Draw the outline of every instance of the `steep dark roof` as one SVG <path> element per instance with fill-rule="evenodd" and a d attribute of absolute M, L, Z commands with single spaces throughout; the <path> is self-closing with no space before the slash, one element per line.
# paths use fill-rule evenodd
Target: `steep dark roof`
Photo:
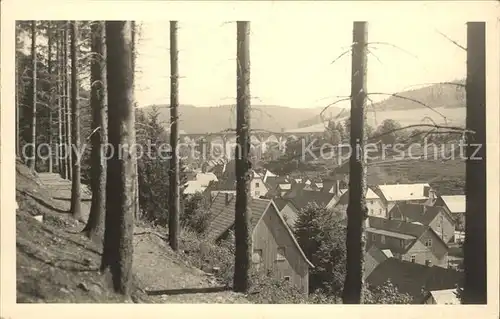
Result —
<path fill-rule="evenodd" d="M 452 269 L 448 269 L 436 266 L 431 267 L 394 258 L 389 258 L 378 265 L 367 278 L 366 282 L 373 286 L 377 286 L 382 285 L 385 281 L 389 280 L 397 287 L 400 292 L 410 294 L 414 298 L 413 303 L 421 303 L 425 296 L 421 294 L 422 288 L 428 291 L 448 289 L 453 289 L 463 281 L 463 273 Z"/>
<path fill-rule="evenodd" d="M 371 274 L 371 273 L 377 266 L 388 258 L 381 249 L 376 246 L 377 245 L 373 245 L 366 251 L 365 255 L 364 274 L 364 279 Z M 371 256 L 374 260 L 367 259 L 366 257 L 367 255 Z"/>
<path fill-rule="evenodd" d="M 216 240 L 227 230 L 234 224 L 235 212 L 235 195 L 220 193 L 214 198 L 210 207 L 210 213 L 212 214 L 212 218 L 206 232 L 208 240 Z M 253 228 L 267 209 L 271 202 L 270 200 L 262 199 L 253 199 L 250 201 L 251 219 L 251 227 Z M 228 198 L 228 202 L 226 205 L 226 196 Z"/>
<path fill-rule="evenodd" d="M 273 199 L 274 202 L 280 211 L 288 204 L 291 203 L 288 200 L 280 198 L 277 198 Z"/>
<path fill-rule="evenodd" d="M 377 233 L 410 241 L 403 247 L 396 245 L 393 241 L 387 242 L 385 244 L 377 243 L 377 247 L 381 249 L 389 249 L 394 252 L 402 254 L 406 253 L 421 236 L 427 231 L 429 231 L 434 234 L 436 239 L 440 241 L 447 247 L 448 246 L 429 226 L 391 219 L 369 216 L 368 221 L 369 224 L 365 231 L 372 233 Z"/>
<path fill-rule="evenodd" d="M 305 183 L 292 183 L 291 185 L 291 189 L 285 193 L 284 198 L 290 198 L 291 194 L 295 193 L 296 194 L 302 191 L 306 185 Z"/>
<path fill-rule="evenodd" d="M 210 212 L 213 216 L 207 229 L 206 234 L 208 240 L 213 241 L 219 238 L 229 229 L 234 225 L 235 213 L 235 196 L 231 194 L 225 194 L 219 193 L 212 202 L 210 208 Z M 308 260 L 289 227 L 281 215 L 273 200 L 263 199 L 251 199 L 249 204 L 251 213 L 251 232 L 261 219 L 264 214 L 268 211 L 271 206 L 274 208 L 270 209 L 275 212 L 282 224 L 285 228 L 302 257 L 307 262 L 310 267 L 314 267 L 312 263 Z"/>
<path fill-rule="evenodd" d="M 394 206 L 389 213 L 389 216 L 396 216 L 399 214 L 406 218 L 410 221 L 414 221 L 422 223 L 424 225 L 429 225 L 436 216 L 442 211 L 444 212 L 443 208 L 438 206 L 426 206 L 421 204 L 399 203 Z M 393 212 L 397 215 L 392 215 Z"/>
<path fill-rule="evenodd" d="M 333 199 L 335 195 L 331 193 L 315 191 L 301 190 L 297 194 L 294 198 L 289 199 L 298 210 L 302 210 L 310 203 L 315 203 L 319 206 L 325 206 Z"/>
<path fill-rule="evenodd" d="M 369 223 L 369 227 L 393 232 L 416 237 L 417 238 L 421 236 L 429 227 L 424 225 L 415 224 L 403 221 L 397 220 L 391 220 L 378 217 L 370 216 L 368 217 Z"/>
<path fill-rule="evenodd" d="M 386 241 L 385 243 L 377 242 L 376 245 L 379 249 L 389 249 L 394 253 L 405 254 L 414 244 L 422 234 L 430 228 L 426 226 L 410 223 L 398 220 L 391 220 L 377 217 L 369 216 L 368 221 L 369 225 L 366 229 L 366 233 L 373 233 L 401 239 L 405 241 L 405 245 L 403 247 L 394 241 Z"/>

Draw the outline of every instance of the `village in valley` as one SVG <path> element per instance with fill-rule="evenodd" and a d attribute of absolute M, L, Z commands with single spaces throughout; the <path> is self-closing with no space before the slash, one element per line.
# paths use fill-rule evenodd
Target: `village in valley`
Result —
<path fill-rule="evenodd" d="M 235 105 L 191 106 L 184 79 L 182 53 L 198 51 L 179 48 L 176 38 L 190 35 L 189 25 L 173 21 L 157 23 L 169 42 L 168 50 L 152 49 L 142 43 L 142 21 L 90 21 L 20 20 L 16 22 L 16 198 L 16 303 L 240 303 L 263 304 L 404 304 L 451 305 L 486 302 L 486 170 L 485 147 L 475 152 L 467 142 L 472 131 L 477 145 L 486 145 L 484 65 L 485 23 L 474 22 L 456 27 L 471 42 L 466 49 L 431 29 L 436 42 L 468 62 L 467 80 L 464 69 L 445 81 L 427 83 L 383 94 L 367 85 L 366 69 L 375 68 L 371 52 L 382 52 L 371 47 L 382 42 L 367 42 L 368 22 L 355 21 L 344 26 L 349 50 L 338 58 L 346 59 L 345 87 L 332 80 L 327 87 L 332 93 L 352 91 L 351 96 L 333 98 L 334 102 L 290 107 L 256 102 L 250 92 L 250 21 L 229 22 L 238 65 L 232 55 L 231 68 L 237 79 Z M 154 83 L 159 79 L 141 80 L 141 58 L 147 60 L 149 53 L 163 52 L 170 69 L 170 91 L 160 88 L 161 103 L 139 103 L 140 81 Z M 195 95 L 223 94 L 193 84 Z M 411 62 L 395 66 L 412 68 L 407 74 L 423 72 Z M 359 145 L 372 147 L 360 154 L 352 152 Z M 299 77 L 303 87 L 312 79 Z M 324 72 L 339 77 L 340 70 Z M 480 158 L 476 162 L 469 157 L 476 153 Z M 261 38 L 268 31 L 261 25 Z M 196 81 L 197 73 L 185 81 Z M 287 87 L 285 96 L 294 93 Z"/>
<path fill-rule="evenodd" d="M 410 294 L 414 303 L 449 304 L 458 304 L 457 290 L 463 279 L 463 255 L 461 247 L 463 242 L 465 225 L 465 194 L 439 194 L 428 182 L 416 181 L 412 183 L 376 184 L 367 185 L 366 202 L 368 217 L 365 224 L 366 248 L 364 271 L 365 283 L 378 287 L 389 281 L 398 288 L 398 292 Z M 348 174 L 332 172 L 329 176 L 321 176 L 317 173 L 297 170 L 285 175 L 279 175 L 263 167 L 252 169 L 251 190 L 253 258 L 252 263 L 270 268 L 278 266 L 279 271 L 276 276 L 284 278 L 307 292 L 309 287 L 303 283 L 311 281 L 305 277 L 316 270 L 304 252 L 294 237 L 294 228 L 301 213 L 316 209 L 324 209 L 345 222 L 349 197 L 348 186 Z M 186 183 L 183 192 L 188 199 L 199 195 L 207 199 L 210 218 L 205 231 L 208 239 L 217 240 L 227 237 L 234 223 L 236 187 L 235 160 L 222 159 L 205 161 L 201 168 L 187 171 Z"/>

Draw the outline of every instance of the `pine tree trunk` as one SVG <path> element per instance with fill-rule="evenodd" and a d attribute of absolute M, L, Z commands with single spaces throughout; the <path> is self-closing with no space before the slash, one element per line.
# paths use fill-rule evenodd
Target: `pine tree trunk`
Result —
<path fill-rule="evenodd" d="M 71 83 L 69 69 L 70 69 L 69 60 L 70 60 L 69 56 L 70 50 L 68 49 L 70 21 L 66 21 L 65 24 L 65 62 L 65 69 L 66 85 L 65 102 L 66 122 L 66 126 L 67 158 L 66 165 L 67 169 L 67 178 L 72 181 L 72 155 L 73 151 L 72 138 L 72 122 L 70 97 L 70 93 Z"/>
<path fill-rule="evenodd" d="M 178 113 L 178 107 L 179 103 L 178 94 L 178 59 L 177 36 L 177 21 L 170 21 L 170 52 L 171 74 L 171 90 L 170 113 L 170 140 L 172 152 L 170 164 L 170 176 L 169 221 L 169 242 L 171 247 L 174 251 L 178 251 L 179 211 L 180 202 L 179 195 L 179 172 L 178 141 L 179 137 L 178 126 L 179 122 Z"/>
<path fill-rule="evenodd" d="M 48 132 L 48 138 L 50 147 L 49 160 L 49 173 L 52 173 L 54 164 L 53 161 L 53 157 L 54 153 L 53 149 L 53 134 L 52 130 L 53 120 L 52 115 L 53 117 L 53 95 L 52 91 L 53 81 L 54 78 L 52 72 L 52 48 L 53 44 L 52 27 L 51 23 L 49 20 L 47 30 L 48 36 L 47 34 L 48 40 L 48 58 L 47 63 L 48 73 L 49 83 L 48 81 L 49 87 L 50 95 L 48 111 L 49 115 Z"/>
<path fill-rule="evenodd" d="M 349 163 L 349 202 L 347 210 L 348 225 L 346 242 L 347 246 L 346 275 L 342 296 L 344 304 L 362 304 L 363 266 L 365 245 L 364 232 L 364 224 L 367 218 L 366 195 L 366 172 L 364 146 L 366 138 L 364 131 L 364 123 L 366 98 L 367 62 L 367 22 L 354 22 L 353 29 L 351 101 L 351 119 L 350 142 L 352 150 Z"/>
<path fill-rule="evenodd" d="M 140 217 L 139 190 L 138 168 L 138 164 L 136 162 L 135 171 L 135 183 L 134 187 L 135 199 L 136 203 L 135 204 L 135 215 L 134 213 L 135 220 L 138 220 Z M 135 69 L 136 61 L 136 34 L 137 30 L 136 29 L 136 25 L 135 21 L 132 21 L 132 42 L 133 50 L 132 48 L 133 55 L 133 59 L 132 63 L 133 67 L 133 73 L 134 79 L 135 79 L 135 75 L 136 67 Z M 134 110 L 136 110 L 138 106 L 134 104 Z M 135 85 L 134 87 L 134 93 L 135 91 Z M 135 84 L 135 80 L 134 81 Z"/>
<path fill-rule="evenodd" d="M 486 41 L 485 22 L 467 22 L 467 68 L 466 91 L 466 128 L 476 133 L 467 136 L 466 184 L 465 188 L 466 202 L 464 257 L 465 282 L 462 303 L 467 304 L 487 304 L 487 264 L 486 241 L 487 236 L 486 219 L 486 115 L 486 96 L 485 51 Z M 476 153 L 478 147 L 480 147 L 479 151 Z"/>
<path fill-rule="evenodd" d="M 20 114 L 19 91 L 20 87 L 19 74 L 18 67 L 19 69 L 18 47 L 17 32 L 16 33 L 16 37 L 15 60 L 15 79 L 16 83 L 15 90 L 15 122 L 16 120 L 15 127 L 15 146 L 16 158 L 19 158 L 21 154 L 20 149 Z"/>
<path fill-rule="evenodd" d="M 31 95 L 32 101 L 31 123 L 30 124 L 31 139 L 30 144 L 31 144 L 30 151 L 28 157 L 29 160 L 28 163 L 29 168 L 33 171 L 36 169 L 36 142 L 37 110 L 37 68 L 36 45 L 36 21 L 31 21 L 31 34 L 32 38 L 31 47 L 32 69 Z"/>
<path fill-rule="evenodd" d="M 56 85 L 57 93 L 57 99 L 58 131 L 58 140 L 57 151 L 58 167 L 58 171 L 61 177 L 65 178 L 63 155 L 62 151 L 63 141 L 63 132 L 62 115 L 63 117 L 62 108 L 63 105 L 62 100 L 63 91 L 62 88 L 62 64 L 61 60 L 62 56 L 62 43 L 59 39 L 63 37 L 59 36 L 63 33 L 59 32 L 58 33 L 56 44 L 56 51 L 57 81 Z"/>
<path fill-rule="evenodd" d="M 237 125 L 236 129 L 237 135 L 237 150 L 235 155 L 236 163 L 236 177 L 237 181 L 236 188 L 235 219 L 235 262 L 234 285 L 233 289 L 237 292 L 247 292 L 249 288 L 251 248 L 250 220 L 251 214 L 249 210 L 250 192 L 250 183 L 251 177 L 249 153 L 250 147 L 250 57 L 249 43 L 250 22 L 246 21 L 237 21 Z"/>
<path fill-rule="evenodd" d="M 68 93 L 67 90 L 68 86 L 67 81 L 68 81 L 67 74 L 67 45 L 66 24 L 67 23 L 63 22 L 62 38 L 61 67 L 61 88 L 62 96 L 61 100 L 62 118 L 63 142 L 62 148 L 63 156 L 63 178 L 69 179 L 68 164 L 69 157 L 68 153 L 69 149 L 68 136 L 68 126 L 67 121 L 68 117 L 67 106 Z"/>
<path fill-rule="evenodd" d="M 92 110 L 92 132 L 94 132 L 91 138 L 92 145 L 91 158 L 91 178 L 92 200 L 89 218 L 86 226 L 83 230 L 90 239 L 97 241 L 103 240 L 105 208 L 106 210 L 106 161 L 103 155 L 103 149 L 107 142 L 107 112 L 106 65 L 106 61 L 105 25 L 103 21 L 93 21 L 91 28 L 91 50 L 96 56 L 91 61 L 91 91 L 90 102 Z"/>
<path fill-rule="evenodd" d="M 113 57 L 107 60 L 108 110 L 108 137 L 109 143 L 114 151 L 107 164 L 106 205 L 104 245 L 101 267 L 102 271 L 109 268 L 112 274 L 114 287 L 116 292 L 126 295 L 130 293 L 130 281 L 132 273 L 134 214 L 134 166 L 136 162 L 135 149 L 126 147 L 135 145 L 135 120 L 133 88 L 133 77 L 131 31 L 131 23 L 127 21 L 110 21 L 105 23 L 107 57 Z M 118 151 L 120 146 L 126 148 L 120 157 Z"/>
<path fill-rule="evenodd" d="M 72 181 L 71 204 L 70 210 L 74 218 L 80 220 L 82 219 L 81 204 L 81 170 L 80 159 L 78 158 L 80 149 L 80 117 L 79 94 L 79 85 L 77 76 L 78 50 L 77 46 L 78 36 L 78 28 L 77 21 L 73 21 L 70 23 L 71 43 L 71 112 L 72 118 L 71 122 L 72 132 Z"/>
<path fill-rule="evenodd" d="M 67 61 L 66 56 L 67 48 L 66 35 L 66 31 L 64 28 L 61 32 L 61 113 L 62 119 L 61 119 L 63 143 L 61 145 L 62 163 L 63 161 L 62 173 L 63 171 L 62 177 L 66 179 L 69 178 L 68 173 L 68 126 L 67 122 L 68 120 L 66 104 L 68 94 L 66 91 L 68 85 L 65 83 L 69 80 L 66 76 L 66 67 Z M 65 25 L 62 26 L 65 28 Z"/>

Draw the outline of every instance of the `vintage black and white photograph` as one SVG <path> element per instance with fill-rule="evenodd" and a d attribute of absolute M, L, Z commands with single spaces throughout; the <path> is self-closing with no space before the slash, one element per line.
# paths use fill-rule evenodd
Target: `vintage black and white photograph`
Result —
<path fill-rule="evenodd" d="M 490 21 L 416 18 L 360 20 L 344 19 L 338 11 L 330 18 L 289 19 L 274 15 L 256 20 L 15 20 L 15 93 L 10 122 L 15 123 L 15 136 L 2 135 L 2 140 L 15 139 L 15 273 L 16 303 L 279 304 L 308 304 L 449 305 L 498 303 L 488 299 L 488 268 L 487 255 L 487 165 L 487 128 L 492 120 L 487 113 L 487 31 Z"/>

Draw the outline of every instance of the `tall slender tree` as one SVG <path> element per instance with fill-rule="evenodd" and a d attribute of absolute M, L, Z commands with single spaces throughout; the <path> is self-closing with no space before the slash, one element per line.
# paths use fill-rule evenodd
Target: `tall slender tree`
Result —
<path fill-rule="evenodd" d="M 134 166 L 136 161 L 135 148 L 130 147 L 135 145 L 135 120 L 133 86 L 134 82 L 132 60 L 131 21 L 107 21 L 105 25 L 107 57 L 113 57 L 106 60 L 107 70 L 108 100 L 108 139 L 111 148 L 107 165 L 106 204 L 104 243 L 101 265 L 101 270 L 109 269 L 112 275 L 114 288 L 116 292 L 126 295 L 130 293 L 130 281 L 132 268 L 133 254 L 134 204 Z"/>
<path fill-rule="evenodd" d="M 63 178 L 68 179 L 69 177 L 68 166 L 69 154 L 68 156 L 69 145 L 68 141 L 67 106 L 68 93 L 67 90 L 67 80 L 68 82 L 67 73 L 67 37 L 66 22 L 62 22 L 61 39 L 61 64 L 60 68 L 61 102 L 61 110 L 62 140 L 61 150 L 62 162 L 63 166 L 61 169 Z"/>
<path fill-rule="evenodd" d="M 82 219 L 81 204 L 81 165 L 79 157 L 80 145 L 80 117 L 79 94 L 79 86 L 77 74 L 78 52 L 77 44 L 78 40 L 78 21 L 71 21 L 70 25 L 71 41 L 71 103 L 72 145 L 71 149 L 72 155 L 72 181 L 71 202 L 71 206 L 70 210 L 74 218 L 78 219 Z"/>
<path fill-rule="evenodd" d="M 364 234 L 364 223 L 367 219 L 366 194 L 366 172 L 364 146 L 366 137 L 364 131 L 365 108 L 367 92 L 366 85 L 367 75 L 367 22 L 356 21 L 353 25 L 353 39 L 352 52 L 351 115 L 350 143 L 352 151 L 349 163 L 349 201 L 347 211 L 348 224 L 346 241 L 347 245 L 346 274 L 342 299 L 344 304 L 360 304 L 362 300 L 363 272 L 364 247 L 365 243 Z"/>
<path fill-rule="evenodd" d="M 19 43 L 17 31 L 18 26 L 16 22 L 16 32 L 15 65 L 15 78 L 16 82 L 15 99 L 15 119 L 16 123 L 15 132 L 15 138 L 16 157 L 19 158 L 21 154 L 20 149 L 20 141 L 21 137 L 20 124 L 20 95 L 19 88 L 20 84 L 19 73 L 19 66 L 18 49 Z"/>
<path fill-rule="evenodd" d="M 233 289 L 237 292 L 248 292 L 249 286 L 251 249 L 250 220 L 251 215 L 249 209 L 251 172 L 250 167 L 250 59 L 249 39 L 250 27 L 250 22 L 246 21 L 237 21 L 237 119 L 237 149 L 235 153 L 236 177 L 235 228 L 235 268 Z"/>
<path fill-rule="evenodd" d="M 464 253 L 464 265 L 465 279 L 462 303 L 469 304 L 487 304 L 487 264 L 486 241 L 487 236 L 486 217 L 486 113 L 486 74 L 485 61 L 486 41 L 485 22 L 467 22 L 467 67 L 466 90 L 466 128 L 476 133 L 467 136 L 466 183 L 465 187 L 466 199 L 466 211 Z"/>
<path fill-rule="evenodd" d="M 30 134 L 31 132 L 30 140 L 31 146 L 30 144 L 29 150 L 30 150 L 28 158 L 29 158 L 28 165 L 30 169 L 34 171 L 36 167 L 36 159 L 37 151 L 36 153 L 37 115 L 37 60 L 36 39 L 37 23 L 34 19 L 31 23 L 31 46 L 32 78 L 30 90 L 31 94 L 32 106 L 31 113 Z"/>
<path fill-rule="evenodd" d="M 54 154 L 53 149 L 53 133 L 52 129 L 53 125 L 53 90 L 52 88 L 53 84 L 53 72 L 52 68 L 53 64 L 52 56 L 53 42 L 52 25 L 51 21 L 48 21 L 47 24 L 48 51 L 47 60 L 48 78 L 49 92 L 49 105 L 47 109 L 48 115 L 48 130 L 49 152 L 49 168 L 48 166 L 49 173 L 52 173 L 54 164 L 53 159 Z"/>
<path fill-rule="evenodd" d="M 63 130 L 64 126 L 62 122 L 63 120 L 63 106 L 62 97 L 63 93 L 62 86 L 62 34 L 61 30 L 57 31 L 56 44 L 56 67 L 57 79 L 56 83 L 57 105 L 58 127 L 58 146 L 57 150 L 58 160 L 58 171 L 62 178 L 66 178 L 65 169 L 65 164 L 63 154 Z"/>
<path fill-rule="evenodd" d="M 70 73 L 69 71 L 71 67 L 69 63 L 70 58 L 69 57 L 70 50 L 68 48 L 69 36 L 70 22 L 65 20 L 64 27 L 65 32 L 64 37 L 65 48 L 64 52 L 65 58 L 64 64 L 65 76 L 66 79 L 65 84 L 65 112 L 66 118 L 65 117 L 66 128 L 66 141 L 67 153 L 66 151 L 67 158 L 66 163 L 67 169 L 67 178 L 71 180 L 73 172 L 72 169 L 72 154 L 73 156 L 72 148 L 73 150 L 72 141 L 72 120 L 70 96 L 70 90 L 72 83 L 71 84 Z"/>
<path fill-rule="evenodd" d="M 179 170 L 178 143 L 179 135 L 178 126 L 179 122 L 178 113 L 179 102 L 178 93 L 178 58 L 177 35 L 178 26 L 177 25 L 177 21 L 170 21 L 170 63 L 171 75 L 170 80 L 171 84 L 170 93 L 170 141 L 172 152 L 171 151 L 170 172 L 170 181 L 169 212 L 169 242 L 171 247 L 174 251 L 178 251 L 179 212 L 180 201 L 179 196 Z"/>
<path fill-rule="evenodd" d="M 94 21 L 91 26 L 91 50 L 95 57 L 91 59 L 91 89 L 90 102 L 92 110 L 92 131 L 91 140 L 92 144 L 91 157 L 91 179 L 92 199 L 90 212 L 88 221 L 84 231 L 88 237 L 94 240 L 98 240 L 103 238 L 104 224 L 104 217 L 106 206 L 106 162 L 103 155 L 103 149 L 107 142 L 107 110 L 106 63 L 105 58 L 106 54 L 105 31 L 105 25 L 103 21 Z"/>
<path fill-rule="evenodd" d="M 133 62 L 133 75 L 135 79 L 136 66 L 136 62 L 137 54 L 136 50 L 137 30 L 137 26 L 135 21 L 132 21 L 132 45 L 133 59 L 132 64 Z M 135 171 L 135 190 L 134 188 L 135 196 L 135 219 L 139 218 L 140 211 L 139 196 L 139 187 L 138 170 L 138 166 L 136 162 Z M 134 106 L 134 108 L 137 109 L 137 106 L 135 101 Z M 135 80 L 134 82 L 134 92 L 135 90 Z"/>

